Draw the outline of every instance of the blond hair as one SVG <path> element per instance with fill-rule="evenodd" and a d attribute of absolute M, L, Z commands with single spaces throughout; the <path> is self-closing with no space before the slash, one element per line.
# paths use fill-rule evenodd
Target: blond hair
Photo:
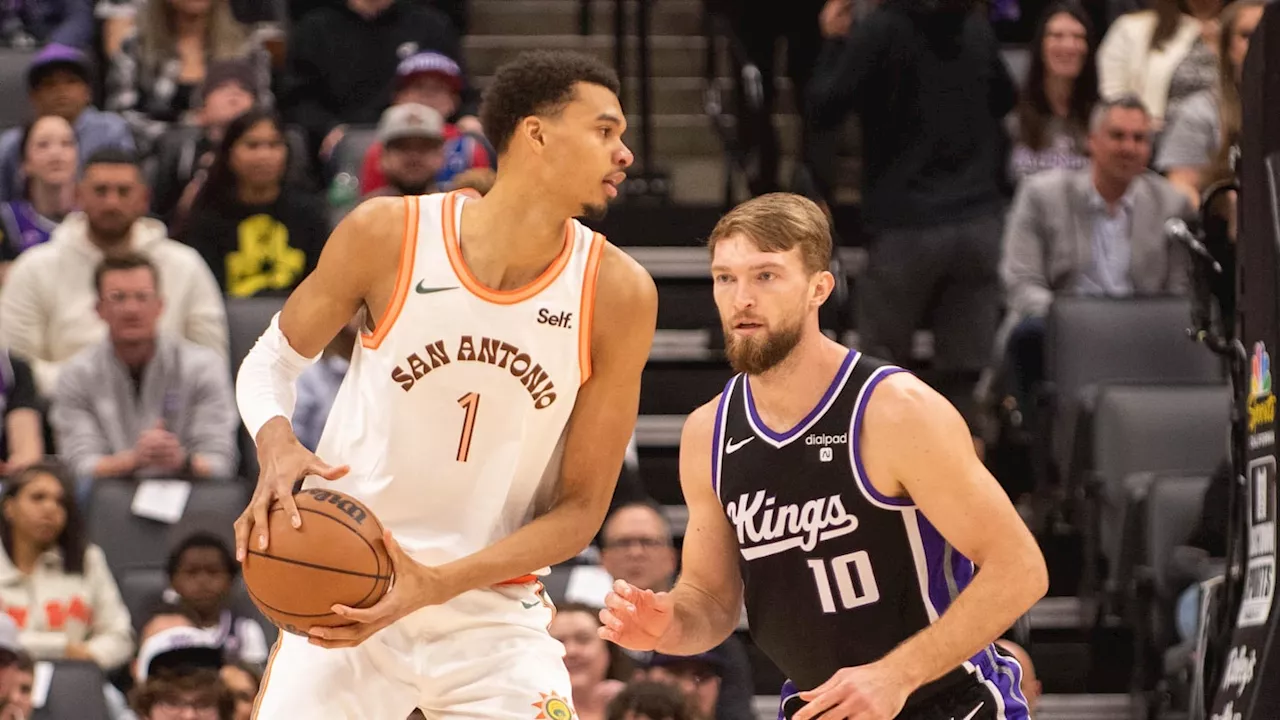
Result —
<path fill-rule="evenodd" d="M 153 77 L 159 74 L 161 65 L 168 56 L 176 56 L 177 39 L 174 27 L 173 8 L 168 0 L 149 0 L 140 19 L 138 33 L 142 69 L 146 77 Z M 214 61 L 240 58 L 246 55 L 247 29 L 234 18 L 228 0 L 215 0 L 211 6 L 205 41 L 205 54 Z"/>
<path fill-rule="evenodd" d="M 719 241 L 737 234 L 745 236 L 762 252 L 786 252 L 799 246 L 803 265 L 810 273 L 829 269 L 832 252 L 832 239 L 828 219 L 816 203 L 802 196 L 790 193 L 769 193 L 749 200 L 735 207 L 721 218 L 712 231 L 707 244 L 712 252 Z"/>

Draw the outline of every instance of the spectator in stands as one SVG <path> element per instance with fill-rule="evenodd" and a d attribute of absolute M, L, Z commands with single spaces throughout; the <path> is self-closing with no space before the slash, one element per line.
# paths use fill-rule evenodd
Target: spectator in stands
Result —
<path fill-rule="evenodd" d="M 680 689 L 689 700 L 694 717 L 700 720 L 714 720 L 726 661 L 721 650 L 717 648 L 697 655 L 689 656 L 673 656 L 655 652 L 649 658 L 645 674 L 648 680 L 669 684 Z"/>
<path fill-rule="evenodd" d="M 620 505 L 611 511 L 603 524 L 600 539 L 602 565 L 613 579 L 621 579 L 638 588 L 661 592 L 669 591 L 674 584 L 677 558 L 669 522 L 659 506 L 650 501 L 634 501 Z M 723 720 L 732 720 L 750 715 L 752 691 L 751 672 L 745 649 L 739 640 L 730 636 L 716 648 L 723 663 L 724 688 L 722 693 L 717 681 L 717 696 L 721 699 L 713 716 Z"/>
<path fill-rule="evenodd" d="M 178 237 L 201 253 L 226 295 L 241 297 L 269 294 L 288 294 L 314 269 L 329 231 L 325 208 L 319 200 L 289 186 L 285 181 L 289 152 L 280 118 L 268 109 L 254 109 L 238 117 L 228 127 L 203 187 L 194 201 L 189 218 Z"/>
<path fill-rule="evenodd" d="M 84 349 L 63 367 L 52 403 L 52 421 L 61 455 L 80 478 L 119 477 L 231 477 L 236 467 L 235 433 L 238 423 L 230 377 L 223 358 L 208 348 L 164 333 L 158 326 L 163 307 L 157 266 L 140 254 L 107 257 L 97 268 L 94 279 L 99 297 L 97 311 L 109 330 L 107 339 Z"/>
<path fill-rule="evenodd" d="M 0 426 L 0 446 L 4 451 L 4 460 L 0 464 L 0 474 L 11 474 L 41 460 L 45 454 L 44 424 L 35 382 L 30 366 L 20 358 L 12 356 L 7 350 L 0 349 L 0 417 L 4 418 Z"/>
<path fill-rule="evenodd" d="M 297 400 L 292 421 L 295 435 L 301 444 L 314 452 L 317 447 L 332 406 L 350 363 L 363 315 L 359 314 L 339 331 L 323 351 L 321 359 L 304 370 L 297 380 Z"/>
<path fill-rule="evenodd" d="M 622 688 L 624 683 L 632 675 L 632 664 L 619 647 L 599 638 L 598 631 L 600 624 L 597 608 L 577 603 L 563 603 L 558 608 L 549 627 L 550 634 L 565 646 L 564 661 L 570 676 L 573 693 L 573 704 L 579 720 L 604 720 L 607 705 Z"/>
<path fill-rule="evenodd" d="M 868 265 L 858 284 L 860 349 L 902 364 L 910 360 L 914 331 L 930 323 L 934 333 L 934 383 L 966 417 L 977 434 L 973 389 L 989 354 L 998 319 L 1000 296 L 998 269 L 1005 200 L 1000 180 L 1005 168 L 1003 118 L 1014 106 L 1015 88 L 988 20 L 973 10 L 974 0 L 886 0 L 854 24 L 847 37 L 825 28 L 828 40 L 809 89 L 810 120 L 820 129 L 840 124 L 851 111 L 861 118 L 863 155 L 862 216 L 871 236 Z"/>
<path fill-rule="evenodd" d="M 267 661 L 268 648 L 263 630 L 255 619 L 237 614 L 230 605 L 232 583 L 238 574 L 239 566 L 223 541 L 211 532 L 196 532 L 183 539 L 170 553 L 167 568 L 173 600 L 185 608 L 198 627 L 211 634 L 223 649 L 225 661 L 261 666 Z"/>
<path fill-rule="evenodd" d="M 255 74 L 251 64 L 241 59 L 214 61 L 209 66 L 196 100 L 195 128 L 171 128 L 156 143 L 154 162 L 155 166 L 152 211 L 173 227 L 180 224 L 204 181 L 228 126 L 234 119 L 252 108 L 255 102 Z"/>
<path fill-rule="evenodd" d="M 234 720 L 252 720 L 253 706 L 261 684 L 261 675 L 257 669 L 244 663 L 236 663 L 224 664 L 220 671 L 221 680 L 232 696 L 234 703 Z"/>
<path fill-rule="evenodd" d="M 5 552 L 0 557 L 0 604 L 19 626 L 21 643 L 37 660 L 66 659 L 92 660 L 108 672 L 126 663 L 133 652 L 133 632 L 129 615 L 101 549 L 87 542 L 67 471 L 57 463 L 40 463 L 30 466 L 6 482 L 0 498 L 0 536 Z"/>
<path fill-rule="evenodd" d="M 457 63 L 440 53 L 424 52 L 406 58 L 397 68 L 395 93 L 392 102 L 392 107 L 403 105 L 419 105 L 434 109 L 443 119 L 452 118 L 460 104 L 463 79 Z M 492 168 L 496 162 L 496 154 L 486 139 L 475 131 L 463 132 L 455 124 L 443 123 L 441 154 L 435 176 L 437 182 L 447 184 L 459 173 L 478 168 Z M 385 142 L 380 138 L 367 150 L 361 172 L 361 189 L 367 194 L 375 192 L 385 186 L 391 171 L 386 168 L 383 156 Z M 388 118 L 384 112 L 383 122 Z"/>
<path fill-rule="evenodd" d="M 108 717 L 112 720 L 138 720 L 137 716 L 130 707 L 126 692 L 144 683 L 139 674 L 145 673 L 148 662 L 140 662 L 144 657 L 141 651 L 147 646 L 150 639 L 160 633 L 173 628 L 184 628 L 195 629 L 194 623 L 182 607 L 162 600 L 152 611 L 147 620 L 142 624 L 138 638 L 139 654 L 130 662 L 127 682 L 120 687 L 110 683 L 104 685 L 104 694 L 108 708 Z"/>
<path fill-rule="evenodd" d="M 1180 102 L 1199 92 L 1214 87 L 1217 75 L 1216 37 L 1218 33 L 1218 16 L 1224 4 L 1221 0 L 1154 0 L 1152 8 L 1123 15 L 1112 23 L 1100 45 L 1097 58 L 1101 96 L 1107 100 L 1130 94 L 1137 95 L 1151 114 L 1154 129 L 1159 132 Z"/>
<path fill-rule="evenodd" d="M 384 112 L 378 128 L 378 155 L 380 171 L 380 186 L 364 197 L 420 195 L 436 191 L 439 174 L 444 166 L 443 135 L 443 121 L 439 113 L 430 107 L 414 104 L 393 105 Z"/>
<path fill-rule="evenodd" d="M 1017 661 L 1022 670 L 1020 688 L 1032 717 L 1034 717 L 1042 691 L 1042 685 L 1038 678 L 1034 664 L 1028 652 L 1018 644 L 1008 639 L 1001 639 L 996 641 L 998 647 Z"/>
<path fill-rule="evenodd" d="M 95 33 L 95 24 L 91 5 L 84 0 L 11 0 L 0 7 L 0 45 L 18 48 L 29 48 L 48 43 L 55 43 L 85 49 L 92 44 Z"/>
<path fill-rule="evenodd" d="M 19 650 L 16 655 L 16 661 L 14 671 L 7 698 L 9 704 L 4 706 L 5 710 L 11 709 L 11 713 L 8 717 L 0 710 L 0 718 L 16 720 L 26 720 L 31 717 L 33 710 L 34 670 L 34 660 L 29 653 L 24 650 Z"/>
<path fill-rule="evenodd" d="M 156 633 L 141 645 L 138 661 L 138 683 L 131 693 L 131 704 L 140 720 L 177 720 L 191 717 L 230 720 L 234 717 L 234 701 L 231 694 L 223 684 L 219 675 L 222 664 L 220 649 L 208 634 L 193 628 L 175 627 Z"/>
<path fill-rule="evenodd" d="M 1244 58 L 1248 51 L 1250 37 L 1261 20 L 1267 0 L 1235 0 L 1223 10 L 1217 48 L 1220 60 L 1217 86 L 1188 97 L 1172 116 L 1162 139 L 1155 163 L 1156 168 L 1167 175 L 1171 183 L 1198 206 L 1201 192 L 1213 175 L 1224 175 L 1221 171 L 1215 172 L 1213 165 L 1224 167 L 1229 163 L 1226 157 L 1218 157 L 1238 142 L 1242 114 L 1240 92 Z"/>
<path fill-rule="evenodd" d="M 437 10 L 403 0 L 347 0 L 343 7 L 325 7 L 315 10 L 294 26 L 289 47 L 284 89 L 281 100 L 290 121 L 306 129 L 310 147 L 326 164 L 349 124 L 374 125 L 392 100 L 392 83 L 399 61 L 419 51 L 437 51 L 457 62 L 461 58 L 459 36 L 447 18 Z M 477 94 L 465 85 L 456 123 L 465 131 L 479 132 Z M 361 62 L 353 63 L 350 58 L 360 58 Z"/>
<path fill-rule="evenodd" d="M 1028 393 L 1043 377 L 1044 318 L 1056 294 L 1123 297 L 1184 292 L 1188 284 L 1185 251 L 1165 238 L 1162 225 L 1171 217 L 1190 215 L 1189 202 L 1162 177 L 1146 170 L 1151 151 L 1151 117 L 1140 100 L 1132 95 L 1100 103 L 1091 115 L 1088 146 L 1092 162 L 1084 169 L 1048 171 L 1027 179 L 1020 185 L 1005 231 L 1001 275 L 1006 288 L 1008 312 L 997 343 L 997 357 L 1006 357 L 1019 404 L 1029 410 Z"/>
<path fill-rule="evenodd" d="M 688 700 L 682 692 L 669 684 L 649 681 L 636 681 L 628 684 L 608 705 L 607 720 L 695 720 L 695 716 L 689 706 Z"/>
<path fill-rule="evenodd" d="M 1015 184 L 1027 176 L 1045 170 L 1058 168 L 1079 169 L 1088 162 L 1084 146 L 1090 112 L 1098 99 L 1098 79 L 1094 54 L 1092 25 L 1087 14 L 1074 0 L 1054 3 L 1045 11 L 1032 43 L 1029 72 L 1011 124 L 1011 142 L 1010 175 Z"/>
<path fill-rule="evenodd" d="M 26 720 L 26 714 L 22 714 L 14 697 L 20 693 L 21 674 L 20 667 L 24 656 L 29 663 L 30 657 L 21 646 L 19 639 L 19 630 L 13 618 L 4 613 L 0 613 L 0 720 Z"/>
<path fill-rule="evenodd" d="M 449 190 L 459 190 L 468 189 L 473 190 L 482 196 L 488 193 L 496 180 L 496 172 L 489 168 L 475 168 L 456 175 L 448 185 Z"/>
<path fill-rule="evenodd" d="M 198 103 L 194 98 L 212 62 L 242 57 L 254 67 L 254 91 L 260 105 L 272 104 L 270 55 L 266 50 L 251 40 L 245 28 L 234 19 L 226 0 L 155 0 L 144 5 L 138 26 L 109 59 L 106 106 L 108 110 L 120 113 L 128 120 L 139 142 L 147 153 L 171 123 L 193 124 Z"/>
<path fill-rule="evenodd" d="M 11 265 L 0 291 L 0 342 L 31 363 L 40 392 L 52 395 L 61 365 L 83 349 L 102 340 L 107 327 L 94 311 L 98 301 L 92 277 L 102 258 L 136 252 L 146 255 L 160 271 L 163 309 L 159 324 L 163 333 L 210 347 L 226 358 L 229 343 L 224 301 L 210 270 L 195 250 L 167 238 L 164 224 L 145 217 L 149 196 L 136 156 L 120 150 L 101 150 L 89 159 L 77 195 L 82 212 L 72 213 L 54 232 L 49 242 L 25 252 Z"/>
<path fill-rule="evenodd" d="M 74 131 L 68 122 L 60 116 L 48 115 L 25 125 L 20 138 L 22 186 L 12 201 L 0 202 L 0 283 L 10 262 L 26 249 L 46 242 L 53 230 L 74 208 L 76 191 L 77 149 Z"/>
<path fill-rule="evenodd" d="M 133 149 L 134 141 L 127 123 L 120 116 L 91 107 L 93 69 L 87 55 L 80 50 L 62 45 L 50 44 L 33 58 L 27 72 L 29 98 L 35 117 L 57 115 L 68 121 L 74 127 L 81 162 L 105 147 Z M 20 194 L 23 148 L 21 128 L 13 128 L 0 135 L 0 201 L 16 199 Z"/>

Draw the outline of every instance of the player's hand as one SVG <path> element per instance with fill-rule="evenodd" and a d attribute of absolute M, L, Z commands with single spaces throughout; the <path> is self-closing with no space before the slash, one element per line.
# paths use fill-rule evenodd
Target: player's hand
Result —
<path fill-rule="evenodd" d="M 817 717 L 823 720 L 892 720 L 900 712 L 913 688 L 908 688 L 900 674 L 882 664 L 873 663 L 866 665 L 841 669 L 826 682 L 812 690 L 800 693 L 800 698 L 808 703 L 793 716 L 793 720 L 812 720 Z"/>
<path fill-rule="evenodd" d="M 258 550 L 264 550 L 269 546 L 268 513 L 274 499 L 279 498 L 294 528 L 302 527 L 301 517 L 293 497 L 293 487 L 298 480 L 311 475 L 317 475 L 331 481 L 343 477 L 349 470 L 348 466 L 331 467 L 297 441 L 287 420 L 279 416 L 268 422 L 259 433 L 258 451 L 260 472 L 254 494 L 247 508 L 234 523 L 237 560 L 242 563 L 247 555 L 250 539 L 256 535 Z"/>
<path fill-rule="evenodd" d="M 662 635 L 669 629 L 674 617 L 674 602 L 669 593 L 639 589 L 622 580 L 615 580 L 613 590 L 605 597 L 605 608 L 600 611 L 601 626 L 597 633 L 604 639 L 626 648 L 638 651 L 653 651 Z"/>
<path fill-rule="evenodd" d="M 356 647 L 377 632 L 420 608 L 444 602 L 452 597 L 439 577 L 436 569 L 417 562 L 402 549 L 389 531 L 384 531 L 384 542 L 392 563 L 393 579 L 390 589 L 376 604 L 363 610 L 336 604 L 331 608 L 332 612 L 352 622 L 352 624 L 334 627 L 314 627 L 310 629 L 310 643 L 327 648 Z"/>

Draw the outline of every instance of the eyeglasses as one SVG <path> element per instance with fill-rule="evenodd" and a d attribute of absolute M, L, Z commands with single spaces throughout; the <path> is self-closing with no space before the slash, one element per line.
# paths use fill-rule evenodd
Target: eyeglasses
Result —
<path fill-rule="evenodd" d="M 105 294 L 103 298 L 106 303 L 113 305 L 120 305 L 130 300 L 143 304 L 153 301 L 156 297 L 156 293 L 151 291 L 141 291 L 130 293 L 119 291 L 113 291 Z"/>
<path fill-rule="evenodd" d="M 654 550 L 663 547 L 668 547 L 669 543 L 663 539 L 648 537 L 622 537 L 609 540 L 605 540 L 603 549 L 608 550 L 625 550 L 635 547 L 645 550 Z"/>
<path fill-rule="evenodd" d="M 153 710 L 158 711 L 164 720 L 171 718 L 175 720 L 218 720 L 218 708 L 215 702 L 207 700 L 160 700 L 153 706 Z"/>

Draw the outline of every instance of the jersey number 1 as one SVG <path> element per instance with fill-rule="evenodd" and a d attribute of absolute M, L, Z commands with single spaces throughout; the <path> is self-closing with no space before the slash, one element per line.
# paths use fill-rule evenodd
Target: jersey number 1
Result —
<path fill-rule="evenodd" d="M 873 572 L 869 555 L 866 551 L 858 551 L 830 559 L 831 572 L 828 574 L 827 561 L 820 559 L 812 559 L 807 562 L 813 572 L 821 605 L 824 612 L 829 614 L 838 612 L 832 589 L 830 577 L 834 575 L 842 609 L 847 610 L 877 602 L 880 596 Z"/>
<path fill-rule="evenodd" d="M 473 430 L 480 400 L 480 395 L 472 391 L 458 399 L 458 403 L 465 409 L 465 415 L 456 458 L 457 462 L 466 462 L 468 459 Z"/>

